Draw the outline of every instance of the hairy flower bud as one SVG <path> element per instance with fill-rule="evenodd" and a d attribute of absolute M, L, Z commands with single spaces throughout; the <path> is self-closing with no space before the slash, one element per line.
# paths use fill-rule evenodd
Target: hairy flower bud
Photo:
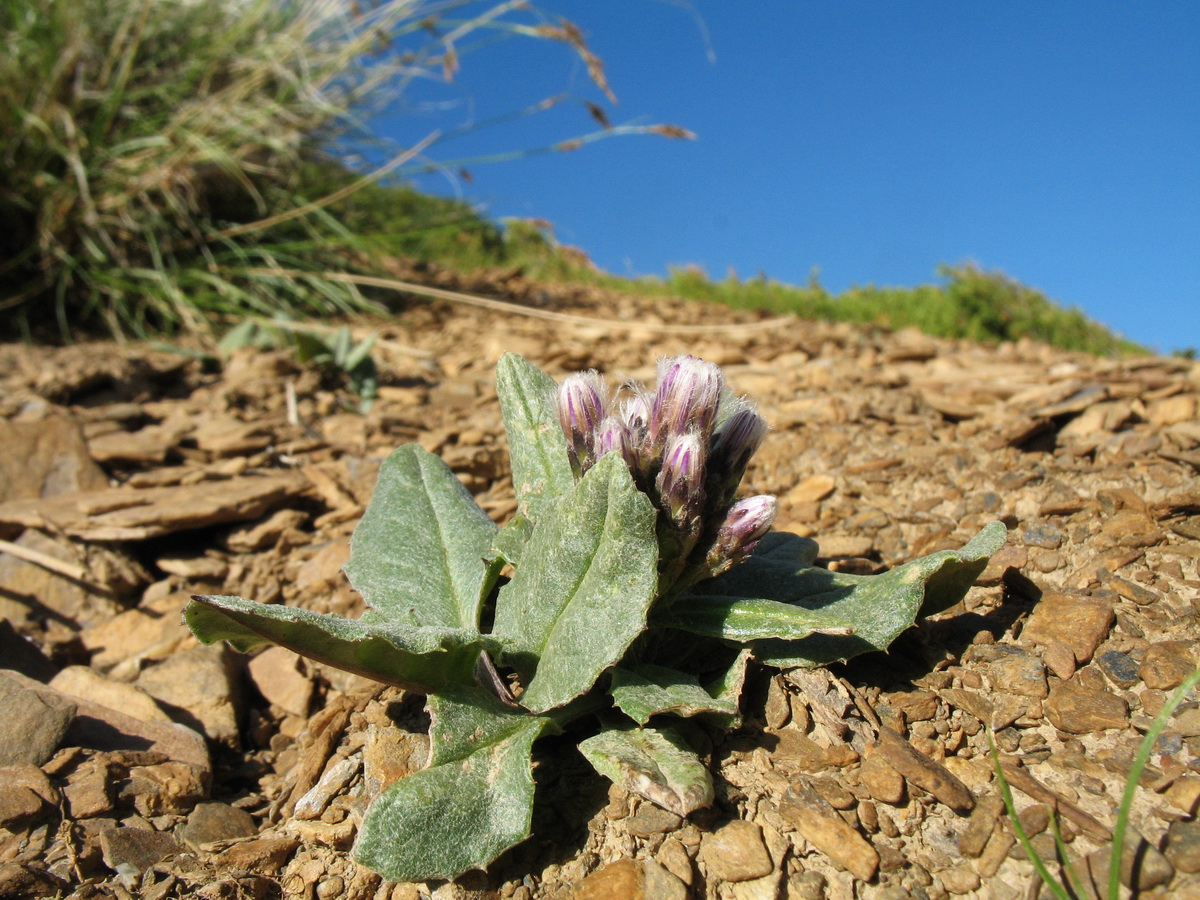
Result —
<path fill-rule="evenodd" d="M 691 431 L 698 435 L 702 446 L 707 445 L 714 427 L 724 385 L 723 375 L 719 367 L 692 356 L 682 356 L 662 361 L 659 368 L 659 380 L 652 404 L 648 427 L 648 439 L 654 453 L 665 448 L 670 438 Z"/>
<path fill-rule="evenodd" d="M 605 416 L 605 399 L 606 390 L 603 377 L 594 370 L 569 375 L 559 387 L 557 395 L 557 406 L 559 421 L 568 443 L 568 450 L 573 471 L 578 478 L 595 462 L 594 447 L 595 431 Z"/>
<path fill-rule="evenodd" d="M 693 432 L 671 436 L 666 448 L 656 484 L 662 507 L 676 526 L 687 527 L 698 519 L 703 505 L 704 495 L 704 449 L 699 435 Z"/>
<path fill-rule="evenodd" d="M 718 530 L 713 544 L 705 559 L 714 574 L 718 574 L 741 562 L 749 556 L 762 538 L 769 530 L 775 519 L 777 508 L 776 497 L 769 495 L 757 495 L 736 502 L 730 506 Z"/>
<path fill-rule="evenodd" d="M 630 468 L 634 471 L 636 464 L 636 455 L 630 437 L 629 430 L 624 421 L 615 416 L 608 416 L 600 423 L 595 432 L 594 441 L 594 457 L 596 462 L 610 452 L 616 452 L 620 454 Z"/>
<path fill-rule="evenodd" d="M 765 419 L 749 406 L 742 406 L 727 419 L 717 430 L 713 439 L 708 461 L 708 470 L 711 488 L 709 501 L 723 507 L 727 506 L 736 492 L 750 460 L 766 436 L 768 429 Z"/>
<path fill-rule="evenodd" d="M 649 422 L 651 411 L 651 399 L 642 389 L 636 389 L 633 394 L 622 401 L 621 408 L 621 416 L 628 427 L 631 435 L 637 440 L 644 436 Z"/>

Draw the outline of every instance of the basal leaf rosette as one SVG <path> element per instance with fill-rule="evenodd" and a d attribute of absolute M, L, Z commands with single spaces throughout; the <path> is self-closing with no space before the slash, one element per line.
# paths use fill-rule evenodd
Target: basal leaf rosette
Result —
<path fill-rule="evenodd" d="M 819 665 L 886 647 L 915 620 L 958 602 L 1005 538 L 1005 526 L 994 522 L 959 551 L 944 551 L 876 576 L 840 575 L 815 566 L 817 544 L 795 535 L 769 533 L 777 511 L 773 496 L 738 497 L 739 484 L 768 431 L 764 417 L 729 388 L 719 367 L 687 355 L 661 361 L 653 389 L 630 383 L 613 392 L 595 370 L 568 375 L 561 384 L 520 356 L 506 354 L 497 365 L 497 391 L 509 447 L 517 512 L 498 529 L 443 461 L 413 444 L 396 449 L 383 463 L 373 498 L 353 535 L 347 574 L 370 608 L 359 621 L 229 597 L 197 597 L 185 612 L 188 625 L 205 643 L 224 639 L 243 651 L 271 641 L 316 659 L 429 697 L 431 756 L 429 767 L 387 787 L 369 805 L 352 853 L 357 860 L 396 882 L 447 879 L 488 864 L 529 835 L 534 794 L 535 740 L 585 718 L 593 723 L 579 750 L 600 773 L 681 816 L 713 802 L 712 776 L 687 741 L 688 718 L 726 729 L 740 722 L 739 700 L 750 660 L 777 666 Z"/>

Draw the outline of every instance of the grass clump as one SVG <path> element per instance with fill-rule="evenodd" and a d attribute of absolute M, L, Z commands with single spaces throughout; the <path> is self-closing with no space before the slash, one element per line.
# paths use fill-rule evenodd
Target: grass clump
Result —
<path fill-rule="evenodd" d="M 672 269 L 667 279 L 645 278 L 629 281 L 614 279 L 609 282 L 614 288 L 623 284 L 643 295 L 669 294 L 704 302 L 714 302 L 738 308 L 759 309 L 816 320 L 848 322 L 895 330 L 911 327 L 936 337 L 987 342 L 1007 342 L 1027 338 L 1061 348 L 1105 356 L 1147 352 L 1144 348 L 1122 338 L 1075 308 L 1063 308 L 1040 292 L 1000 272 L 986 271 L 969 264 L 938 267 L 941 284 L 924 284 L 913 287 L 854 287 L 837 296 L 828 292 L 814 275 L 806 286 L 789 285 L 760 276 L 744 281 L 732 275 L 721 281 L 711 280 L 702 269 L 694 266 Z"/>
<path fill-rule="evenodd" d="M 499 231 L 454 202 L 416 201 L 411 191 L 379 182 L 432 164 L 419 155 L 440 139 L 436 132 L 412 148 L 385 147 L 384 164 L 366 177 L 341 164 L 345 154 L 380 145 L 362 124 L 395 104 L 415 79 L 451 80 L 470 44 L 468 34 L 548 40 L 568 45 L 584 60 L 595 83 L 610 96 L 600 63 L 570 23 L 551 25 L 526 4 L 433 0 L 135 0 L 0 0 L 0 221 L 0 303 L 8 328 L 30 336 L 56 324 L 62 335 L 95 325 L 119 335 L 208 329 L 212 319 L 233 315 L 326 315 L 364 310 L 371 304 L 350 281 L 322 278 L 325 272 L 378 272 L 377 252 L 477 257 L 496 252 Z M 543 150 L 567 149 L 609 134 L 637 132 L 687 136 L 667 126 L 609 128 Z M 385 240 L 367 240 L 375 232 L 393 235 Z"/>

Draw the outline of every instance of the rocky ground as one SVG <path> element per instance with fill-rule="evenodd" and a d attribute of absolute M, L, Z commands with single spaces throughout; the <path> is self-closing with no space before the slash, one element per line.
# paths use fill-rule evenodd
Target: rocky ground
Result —
<path fill-rule="evenodd" d="M 1032 868 L 1006 819 L 986 742 L 992 728 L 1021 818 L 1041 855 L 1053 859 L 1052 808 L 1076 864 L 1102 881 L 1117 806 L 1140 739 L 1173 690 L 1196 667 L 1200 584 L 1200 364 L 1167 359 L 1100 360 L 1028 344 L 988 347 L 690 305 L 509 284 L 507 292 L 540 317 L 416 300 L 399 318 L 373 324 L 384 387 L 366 416 L 341 388 L 284 352 L 239 352 L 224 368 L 142 345 L 83 344 L 63 349 L 0 345 L 0 664 L 0 717 L 0 897 L 73 897 L 562 898 L 1025 898 L 1039 895 Z M 558 375 L 581 367 L 651 381 L 656 357 L 688 351 L 724 365 L 733 387 L 755 399 L 774 428 L 749 474 L 749 489 L 781 496 L 780 528 L 818 539 L 827 567 L 868 574 L 964 541 L 994 518 L 1008 523 L 1011 539 L 961 605 L 907 633 L 891 649 L 829 670 L 758 671 L 747 694 L 745 726 L 704 748 L 716 775 L 717 805 L 683 821 L 594 776 L 567 741 L 547 740 L 539 758 L 535 836 L 483 872 L 447 884 L 389 885 L 347 855 L 365 802 L 386 782 L 422 767 L 426 751 L 421 699 L 270 649 L 251 658 L 196 643 L 179 619 L 190 593 L 228 593 L 356 616 L 363 606 L 340 572 L 382 456 L 412 440 L 441 455 L 497 521 L 514 510 L 492 368 L 511 349 Z M 1200 898 L 1200 706 L 1193 692 L 1156 744 L 1132 808 L 1137 853 L 1125 873 L 1142 898 Z"/>

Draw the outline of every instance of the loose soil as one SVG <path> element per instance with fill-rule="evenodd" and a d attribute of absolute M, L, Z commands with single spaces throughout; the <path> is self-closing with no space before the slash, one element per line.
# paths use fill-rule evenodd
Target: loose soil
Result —
<path fill-rule="evenodd" d="M 520 304 L 512 313 L 415 298 L 397 317 L 356 326 L 379 335 L 380 397 L 365 415 L 335 377 L 298 365 L 289 351 L 239 351 L 224 366 L 146 345 L 0 346 L 0 540 L 0 661 L 0 704 L 12 735 L 0 773 L 0 897 L 21 897 L 578 898 L 1018 898 L 1039 896 L 1033 870 L 1004 812 L 987 738 L 990 730 L 1032 845 L 1056 870 L 1052 818 L 1083 881 L 1103 884 L 1116 809 L 1141 738 L 1178 684 L 1196 667 L 1200 584 L 1200 364 L 1168 358 L 1098 359 L 1029 343 L 990 346 L 524 282 L 442 276 L 441 285 Z M 1010 539 L 959 606 L 905 633 L 891 649 L 824 670 L 755 671 L 744 699 L 744 725 L 730 734 L 696 731 L 716 781 L 716 805 L 683 821 L 595 776 L 565 737 L 539 743 L 534 838 L 456 883 L 391 885 L 351 861 L 348 851 L 366 802 L 385 782 L 420 769 L 427 752 L 422 699 L 272 649 L 252 657 L 198 645 L 179 621 L 189 594 L 232 594 L 356 617 L 364 607 L 340 571 L 382 458 L 412 440 L 442 456 L 497 522 L 515 510 L 492 368 L 503 351 L 518 351 L 554 375 L 594 366 L 614 381 L 652 381 L 657 357 L 688 352 L 723 365 L 732 387 L 756 401 L 773 429 L 748 474 L 746 491 L 780 496 L 779 528 L 817 539 L 827 568 L 870 574 L 937 550 L 959 546 L 993 519 L 1009 525 Z M 1200 706 L 1193 691 L 1157 742 L 1134 798 L 1127 880 L 1142 898 L 1200 897 Z"/>

